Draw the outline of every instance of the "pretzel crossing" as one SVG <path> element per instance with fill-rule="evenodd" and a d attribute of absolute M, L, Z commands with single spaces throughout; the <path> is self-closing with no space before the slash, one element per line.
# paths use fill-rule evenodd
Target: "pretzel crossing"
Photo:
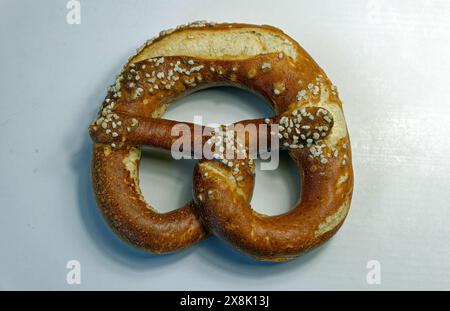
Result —
<path fill-rule="evenodd" d="M 202 22 L 179 27 L 175 30 L 161 33 L 159 37 L 149 42 L 129 61 L 108 91 L 97 118 L 88 129 L 94 143 L 92 168 L 93 184 L 99 207 L 107 222 L 118 235 L 133 245 L 155 253 L 173 252 L 190 246 L 211 233 L 247 254 L 259 260 L 284 261 L 294 258 L 329 239 L 341 226 L 349 210 L 353 186 L 350 144 L 340 101 L 336 90 L 322 70 L 296 42 L 275 27 L 240 24 L 213 24 Z M 189 153 L 202 158 L 195 166 L 193 180 L 193 200 L 175 211 L 163 214 L 159 213 L 145 201 L 139 187 L 138 169 L 141 145 L 147 145 L 171 150 L 180 137 L 172 135 L 180 122 L 160 118 L 172 102 L 197 90 L 218 85 L 228 85 L 246 88 L 265 97 L 277 113 L 274 117 L 240 121 L 235 124 L 216 128 L 200 127 L 200 136 L 192 123 L 181 122 L 190 132 Z M 254 186 L 255 168 L 253 159 L 259 153 L 250 147 L 252 140 L 267 143 L 269 150 L 287 149 L 303 178 L 302 197 L 291 212 L 271 217 L 256 213 L 250 206 Z M 239 136 L 235 130 L 227 130 L 240 125 L 253 127 L 257 131 Z M 208 156 L 197 154 L 196 143 L 210 147 Z M 260 136 L 265 125 L 269 130 L 269 136 Z M 231 38 L 242 40 L 231 44 Z M 224 151 L 232 150 L 225 157 Z M 244 40 L 247 46 L 239 44 Z"/>

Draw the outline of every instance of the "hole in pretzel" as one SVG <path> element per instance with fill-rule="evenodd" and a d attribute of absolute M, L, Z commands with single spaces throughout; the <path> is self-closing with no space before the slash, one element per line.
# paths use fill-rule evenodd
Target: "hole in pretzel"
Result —
<path fill-rule="evenodd" d="M 270 106 L 264 98 L 245 90 L 233 87 L 223 86 L 202 90 L 178 100 L 169 106 L 163 118 L 189 122 L 193 122 L 194 116 L 201 116 L 204 124 L 209 124 L 214 123 L 219 124 L 223 124 L 235 122 L 241 120 L 265 117 L 270 117 L 275 114 Z"/>
<path fill-rule="evenodd" d="M 287 151 L 280 151 L 280 160 L 278 168 L 274 170 L 261 170 L 260 165 L 262 160 L 256 160 L 256 175 L 254 192 L 251 203 L 252 208 L 259 213 L 270 216 L 279 215 L 288 212 L 294 208 L 300 197 L 302 181 L 298 173 L 298 170 L 294 162 L 290 157 Z M 268 194 L 267 189 L 271 189 Z"/>
<path fill-rule="evenodd" d="M 140 165 L 139 170 L 139 180 L 141 191 L 149 205 L 160 213 L 165 213 L 175 210 L 192 200 L 192 173 L 196 161 L 187 159 L 179 160 L 174 160 L 169 151 L 145 146 L 142 148 Z"/>

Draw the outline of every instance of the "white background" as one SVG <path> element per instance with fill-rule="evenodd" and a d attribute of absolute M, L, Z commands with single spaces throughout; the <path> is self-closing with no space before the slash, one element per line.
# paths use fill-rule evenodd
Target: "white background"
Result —
<path fill-rule="evenodd" d="M 0 1 L 0 2 L 0 289 L 78 289 L 212 290 L 243 289 L 291 290 L 312 289 L 450 289 L 449 133 L 450 125 L 450 1 L 175 1 L 81 1 L 81 25 L 66 24 L 66 1 Z M 110 83 L 137 46 L 163 29 L 198 19 L 271 24 L 282 29 L 300 42 L 324 69 L 340 91 L 354 150 L 355 188 L 350 214 L 340 232 L 326 245 L 297 260 L 282 264 L 255 263 L 212 238 L 182 253 L 164 256 L 152 256 L 130 248 L 115 237 L 99 216 L 91 190 L 90 171 L 91 143 L 87 130 Z M 190 198 L 192 161 L 172 161 L 167 153 L 151 150 L 145 153 L 140 172 L 143 191 L 148 200 L 162 211 L 175 209 Z M 167 117 L 190 121 L 201 111 L 206 122 L 226 122 L 272 114 L 260 99 L 242 91 L 223 88 L 200 92 L 182 100 L 168 111 Z M 299 195 L 294 191 L 299 181 L 290 162 L 285 160 L 277 172 L 258 172 L 253 205 L 259 211 L 275 214 L 288 210 Z M 72 258 L 81 262 L 81 285 L 66 284 L 66 262 Z M 367 285 L 367 262 L 372 259 L 380 261 L 382 277 L 380 285 Z"/>

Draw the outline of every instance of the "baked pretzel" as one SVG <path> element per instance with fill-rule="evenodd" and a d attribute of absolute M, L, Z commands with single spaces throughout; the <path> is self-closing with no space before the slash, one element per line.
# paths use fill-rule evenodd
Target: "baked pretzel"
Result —
<path fill-rule="evenodd" d="M 329 239 L 341 226 L 348 212 L 352 195 L 353 183 L 350 143 L 341 103 L 337 91 L 323 71 L 298 43 L 277 28 L 244 24 L 218 24 L 203 22 L 196 22 L 160 33 L 159 37 L 149 40 L 128 62 L 109 90 L 97 118 L 90 126 L 89 132 L 94 142 L 92 168 L 93 184 L 99 207 L 108 223 L 119 236 L 133 245 L 155 253 L 171 252 L 185 248 L 201 240 L 210 232 L 258 260 L 284 261 L 294 258 Z M 145 202 L 139 187 L 138 169 L 141 145 L 149 145 L 170 150 L 177 138 L 171 134 L 178 122 L 161 119 L 166 108 L 177 99 L 200 89 L 219 85 L 229 85 L 247 89 L 263 96 L 278 114 L 274 117 L 243 121 L 242 124 L 278 126 L 276 134 L 281 149 L 288 149 L 303 179 L 301 197 L 292 211 L 278 216 L 265 216 L 253 210 L 250 205 L 254 184 L 254 156 L 248 147 L 250 136 L 246 135 L 233 152 L 245 154 L 239 159 L 213 155 L 213 159 L 201 159 L 195 167 L 193 179 L 193 200 L 180 209 L 162 215 Z M 200 137 L 193 135 L 192 144 L 197 140 L 217 146 L 218 132 L 227 132 L 227 127 L 209 129 L 210 135 Z M 228 148 L 232 143 L 221 141 Z M 184 123 L 193 130 L 194 124 Z"/>

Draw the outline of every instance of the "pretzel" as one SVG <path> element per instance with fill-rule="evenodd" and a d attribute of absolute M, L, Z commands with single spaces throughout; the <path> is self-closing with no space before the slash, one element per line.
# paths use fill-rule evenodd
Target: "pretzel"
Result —
<path fill-rule="evenodd" d="M 322 70 L 299 44 L 275 27 L 244 24 L 222 24 L 196 22 L 163 32 L 156 38 L 148 41 L 127 63 L 108 92 L 97 118 L 88 129 L 94 143 L 92 166 L 93 185 L 99 208 L 112 229 L 122 238 L 133 245 L 154 253 L 172 252 L 188 247 L 204 238 L 209 232 L 257 260 L 284 261 L 292 259 L 325 242 L 340 228 L 349 210 L 353 187 L 353 176 L 350 143 L 341 103 L 337 90 Z M 287 149 L 303 179 L 301 197 L 292 211 L 281 215 L 267 216 L 252 210 L 250 203 L 253 194 L 255 167 L 253 158 L 259 154 L 250 152 L 249 144 L 254 135 L 246 135 L 238 143 L 241 148 L 232 148 L 233 156 L 230 160 L 212 152 L 213 158 L 202 158 L 195 167 L 193 177 L 193 200 L 177 210 L 161 215 L 145 201 L 139 187 L 138 169 L 140 156 L 140 146 L 147 145 L 170 150 L 178 138 L 171 134 L 179 122 L 161 118 L 168 106 L 179 98 L 198 90 L 218 85 L 229 85 L 247 89 L 263 96 L 277 113 L 273 117 L 237 122 L 244 125 L 253 124 L 258 130 L 256 139 L 260 139 L 260 125 L 275 127 L 267 139 L 270 150 Z M 199 143 L 217 146 L 218 132 L 227 132 L 228 127 L 212 128 L 202 127 L 209 135 L 195 135 L 195 124 L 183 122 L 193 132 L 191 144 Z M 227 149 L 235 144 L 221 139 Z M 280 142 L 274 146 L 271 142 L 274 136 Z M 236 139 L 234 131 L 230 137 Z"/>

